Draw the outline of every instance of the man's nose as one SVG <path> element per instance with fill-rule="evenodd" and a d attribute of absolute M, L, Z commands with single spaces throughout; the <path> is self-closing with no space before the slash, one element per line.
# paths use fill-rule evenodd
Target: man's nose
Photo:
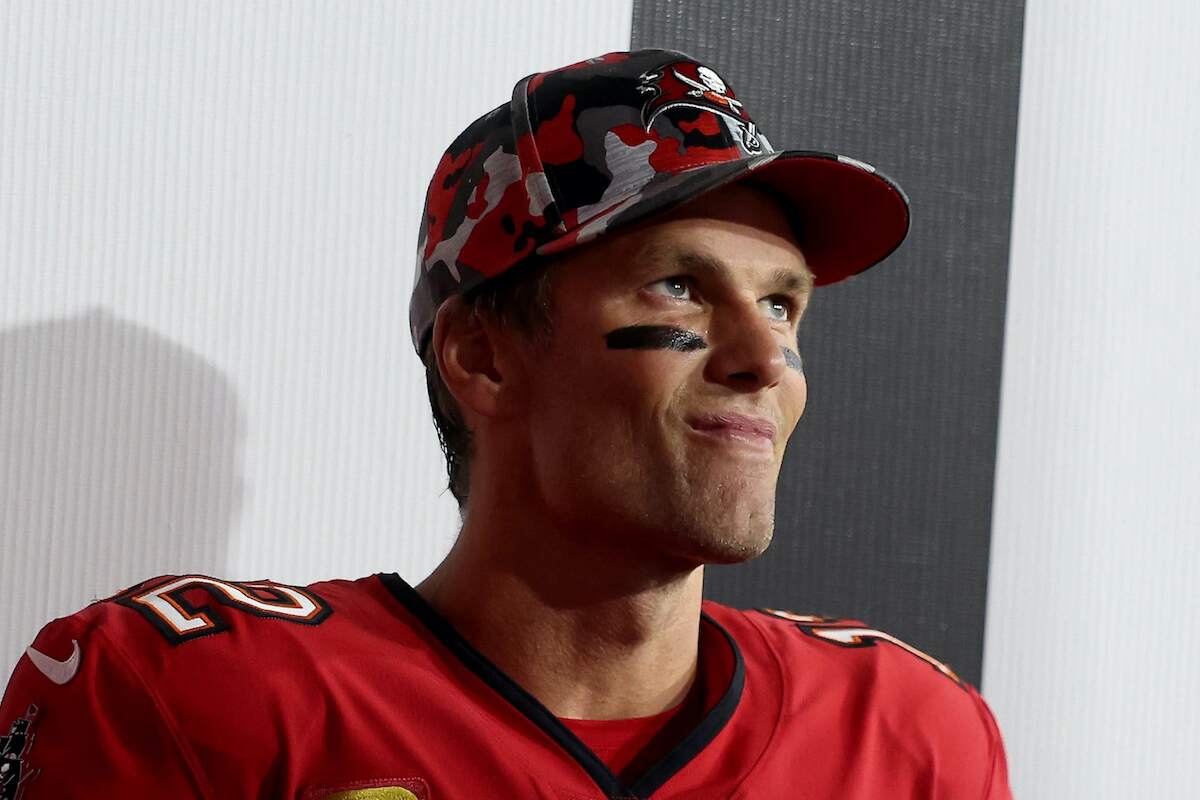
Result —
<path fill-rule="evenodd" d="M 736 385 L 741 390 L 752 390 L 778 383 L 788 369 L 777 323 L 773 323 L 756 303 L 745 302 L 714 315 L 709 333 L 709 345 L 712 351 L 706 366 L 709 380 Z"/>

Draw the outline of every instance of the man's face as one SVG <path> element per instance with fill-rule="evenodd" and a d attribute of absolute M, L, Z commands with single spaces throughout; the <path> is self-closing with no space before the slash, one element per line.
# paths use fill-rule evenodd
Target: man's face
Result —
<path fill-rule="evenodd" d="M 797 357 L 797 325 L 811 293 L 807 268 L 782 211 L 766 194 L 734 184 L 639 226 L 607 235 L 555 267 L 555 333 L 548 350 L 530 362 L 528 434 L 537 496 L 557 528 L 599 538 L 592 544 L 687 564 L 734 563 L 761 555 L 772 539 L 776 484 L 785 446 L 805 407 L 808 388 Z M 773 439 L 752 444 L 731 436 L 699 432 L 692 424 L 699 415 L 732 413 L 764 418 L 776 427 Z M 804 286 L 787 286 L 784 275 L 804 278 Z"/>

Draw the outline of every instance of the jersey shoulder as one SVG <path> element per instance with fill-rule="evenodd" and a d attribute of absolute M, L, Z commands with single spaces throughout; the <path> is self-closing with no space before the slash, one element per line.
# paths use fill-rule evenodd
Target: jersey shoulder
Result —
<path fill-rule="evenodd" d="M 115 652 L 138 667 L 152 672 L 178 658 L 193 660 L 220 653 L 253 652 L 259 662 L 273 652 L 285 652 L 293 647 L 321 646 L 322 634 L 331 619 L 361 616 L 371 603 L 370 577 L 357 580 L 329 580 L 305 586 L 290 585 L 268 579 L 243 581 L 196 574 L 154 576 L 88 604 L 77 612 L 51 621 L 41 629 L 29 650 L 50 654 L 68 653 L 81 646 L 93 652 Z"/>
<path fill-rule="evenodd" d="M 875 679 L 893 677 L 906 683 L 915 680 L 922 686 L 943 686 L 949 684 L 964 690 L 970 686 L 947 664 L 890 633 L 859 619 L 825 616 L 765 607 L 757 607 L 742 613 L 754 620 L 770 637 L 773 643 L 796 656 L 811 656 L 814 651 L 833 655 L 853 653 L 860 657 L 844 659 L 839 665 L 842 671 L 866 671 L 875 673 Z"/>
<path fill-rule="evenodd" d="M 38 797 L 108 796 L 120 786 L 122 796 L 214 797 L 209 777 L 268 762 L 285 728 L 310 708 L 315 689 L 324 678 L 318 671 L 350 648 L 371 649 L 363 631 L 384 616 L 372 613 L 372 579 L 294 586 L 270 580 L 241 581 L 194 575 L 157 575 L 46 624 L 18 660 L 0 702 L 0 753 L 13 752 L 5 780 L 25 784 L 35 780 Z M 334 629 L 340 617 L 350 623 Z"/>
<path fill-rule="evenodd" d="M 854 711 L 856 718 L 847 722 L 856 727 L 885 731 L 895 739 L 886 745 L 893 752 L 904 751 L 913 762 L 926 762 L 940 789 L 936 796 L 1007 798 L 1007 769 L 1002 740 L 994 716 L 975 686 L 958 675 L 950 665 L 896 636 L 859 619 L 825 616 L 764 607 L 740 611 L 761 633 L 783 667 L 785 683 L 792 683 L 792 695 L 809 705 L 818 694 L 824 703 L 831 694 L 839 699 L 829 707 Z"/>

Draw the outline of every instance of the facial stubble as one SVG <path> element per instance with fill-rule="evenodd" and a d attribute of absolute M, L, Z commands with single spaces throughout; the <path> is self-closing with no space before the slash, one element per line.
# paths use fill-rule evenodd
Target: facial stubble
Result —
<path fill-rule="evenodd" d="M 692 491 L 715 492 L 716 496 L 689 506 L 689 511 L 719 509 L 735 515 L 747 514 L 743 525 L 729 519 L 715 520 L 695 519 L 692 514 L 677 512 L 673 529 L 692 548 L 701 545 L 704 563 L 738 563 L 756 557 L 766 550 L 773 536 L 774 524 L 774 481 L 771 487 L 771 501 L 760 506 L 747 496 L 745 489 L 734 482 L 719 481 L 714 484 L 707 482 L 707 476 L 684 476 L 685 489 Z M 699 334 L 672 326 L 652 325 L 639 325 L 619 328 L 605 335 L 606 344 L 610 350 L 645 350 L 658 349 L 686 353 L 708 348 L 708 343 Z M 786 365 L 803 374 L 802 361 L 798 353 L 787 347 L 781 346 Z"/>

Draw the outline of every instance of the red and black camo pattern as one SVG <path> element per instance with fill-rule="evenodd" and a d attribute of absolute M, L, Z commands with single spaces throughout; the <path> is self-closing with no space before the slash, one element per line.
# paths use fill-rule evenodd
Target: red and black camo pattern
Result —
<path fill-rule="evenodd" d="M 531 256 L 539 245 L 574 234 L 559 250 L 599 232 L 581 229 L 589 221 L 621 204 L 629 205 L 647 188 L 686 169 L 774 152 L 726 83 L 713 71 L 678 51 L 645 50 L 611 53 L 526 78 L 516 85 L 512 100 L 479 118 L 457 137 L 443 155 L 430 182 L 418 239 L 418 267 L 410 313 L 414 343 L 421 353 L 421 337 L 445 297 L 466 291 Z"/>
<path fill-rule="evenodd" d="M 418 236 L 416 277 L 410 307 L 410 329 L 415 348 L 422 358 L 438 308 L 449 296 L 465 293 L 514 266 L 553 255 L 745 175 L 780 156 L 752 120 L 734 91 L 716 71 L 678 51 L 652 49 L 611 53 L 524 78 L 515 85 L 511 99 L 473 122 L 445 151 L 430 182 Z M 886 251 L 849 259 L 846 275 L 862 270 L 892 251 L 907 231 L 907 203 L 898 187 L 864 163 L 831 154 L 788 151 L 826 164 L 840 176 L 848 162 L 901 201 L 904 229 Z M 789 195 L 800 174 L 776 164 L 776 188 Z M 846 237 L 833 221 L 821 221 L 820 229 Z M 818 285 L 844 276 L 818 273 Z M 812 207 L 808 214 L 820 216 L 822 207 Z"/>

